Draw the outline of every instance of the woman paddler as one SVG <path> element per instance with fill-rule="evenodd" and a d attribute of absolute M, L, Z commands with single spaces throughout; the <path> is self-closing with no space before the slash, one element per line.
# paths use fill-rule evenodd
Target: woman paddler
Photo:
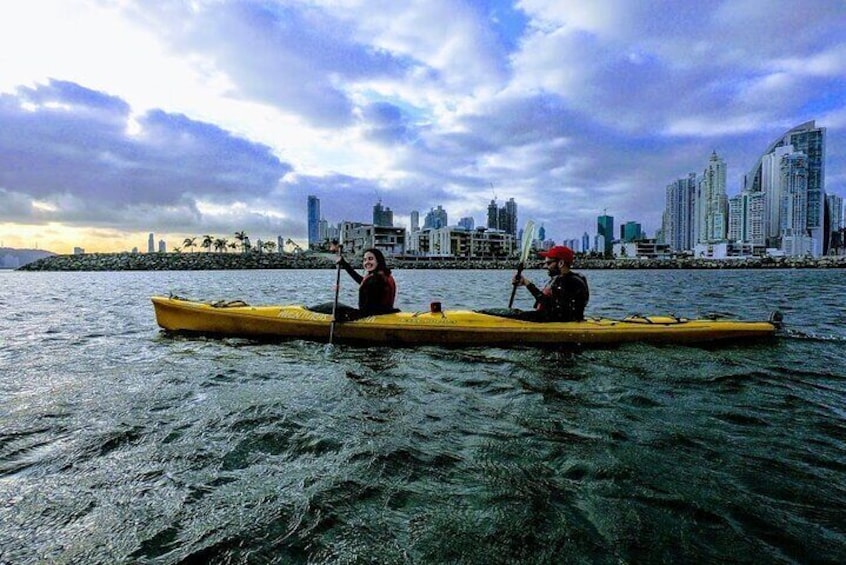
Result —
<path fill-rule="evenodd" d="M 394 305 L 396 294 L 396 284 L 382 252 L 374 247 L 364 251 L 363 260 L 364 276 L 360 275 L 340 254 L 336 261 L 359 285 L 359 297 L 358 310 L 350 308 L 343 308 L 339 313 L 339 321 L 347 321 L 362 317 L 396 312 Z"/>

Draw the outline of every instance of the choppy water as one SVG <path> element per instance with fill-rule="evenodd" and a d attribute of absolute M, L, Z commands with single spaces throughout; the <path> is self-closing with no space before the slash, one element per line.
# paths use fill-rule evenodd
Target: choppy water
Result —
<path fill-rule="evenodd" d="M 149 295 L 172 293 L 202 299 L 243 299 L 253 304 L 331 301 L 334 271 L 77 273 L 0 273 L 0 563 L 444 563 L 689 563 L 846 563 L 846 308 L 843 271 L 587 271 L 592 291 L 590 315 L 670 312 L 691 317 L 713 311 L 758 320 L 775 308 L 784 312 L 791 332 L 773 343 L 708 347 L 631 345 L 573 353 L 528 348 L 348 347 L 297 341 L 279 344 L 166 336 L 157 330 Z M 446 308 L 506 306 L 511 273 L 491 271 L 397 271 L 400 308 L 419 311 L 437 298 Z M 346 279 L 341 300 L 355 304 L 354 288 Z M 528 292 L 517 306 L 529 308 Z"/>

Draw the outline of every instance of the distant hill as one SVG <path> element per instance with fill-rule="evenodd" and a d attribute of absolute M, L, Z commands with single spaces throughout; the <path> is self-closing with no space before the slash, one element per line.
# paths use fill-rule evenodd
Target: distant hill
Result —
<path fill-rule="evenodd" d="M 0 269 L 15 269 L 21 266 L 39 259 L 55 255 L 55 253 L 47 251 L 35 249 L 17 249 L 5 247 L 0 247 Z"/>

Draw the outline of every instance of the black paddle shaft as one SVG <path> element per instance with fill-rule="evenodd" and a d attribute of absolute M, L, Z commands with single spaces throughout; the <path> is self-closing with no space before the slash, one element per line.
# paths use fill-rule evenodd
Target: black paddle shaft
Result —
<path fill-rule="evenodd" d="M 508 306 L 509 310 L 512 308 L 516 293 L 518 285 L 515 280 L 513 284 L 512 290 Z M 524 268 L 524 263 L 520 262 L 518 265 L 516 274 L 515 279 L 520 277 Z"/>
<path fill-rule="evenodd" d="M 334 332 L 336 321 L 337 310 L 339 299 L 340 281 L 341 261 L 338 261 L 336 271 L 335 289 L 332 313 L 332 319 L 330 325 L 329 344 L 332 344 L 333 340 Z M 342 245 L 338 245 L 338 254 L 339 258 L 342 257 Z"/>

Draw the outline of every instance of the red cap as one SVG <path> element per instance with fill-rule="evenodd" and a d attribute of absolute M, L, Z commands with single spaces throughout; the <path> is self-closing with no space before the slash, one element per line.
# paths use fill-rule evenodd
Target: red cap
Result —
<path fill-rule="evenodd" d="M 544 252 L 540 252 L 539 255 L 544 258 L 548 258 L 552 259 L 561 260 L 568 264 L 572 264 L 574 260 L 574 254 L 573 250 L 566 246 L 555 246 Z"/>

